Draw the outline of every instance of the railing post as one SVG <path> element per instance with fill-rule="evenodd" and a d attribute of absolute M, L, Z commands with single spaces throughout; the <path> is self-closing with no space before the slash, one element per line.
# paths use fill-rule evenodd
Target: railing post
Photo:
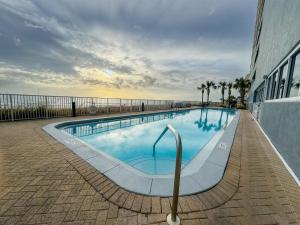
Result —
<path fill-rule="evenodd" d="M 11 116 L 11 120 L 14 121 L 14 116 L 13 109 L 12 96 L 13 95 L 9 94 L 10 104 L 10 110 Z"/>
<path fill-rule="evenodd" d="M 142 102 L 141 109 L 142 112 L 146 111 L 145 110 L 145 106 L 144 102 Z"/>
<path fill-rule="evenodd" d="M 45 96 L 45 100 L 46 114 L 46 118 L 49 118 L 48 109 L 48 98 L 49 97 Z"/>
<path fill-rule="evenodd" d="M 73 97 L 72 98 L 71 106 L 72 110 L 72 117 L 76 117 L 76 107 Z"/>
<path fill-rule="evenodd" d="M 140 98 L 139 103 L 139 111 L 142 111 L 141 107 L 142 105 L 142 100 Z"/>
<path fill-rule="evenodd" d="M 120 97 L 120 114 L 122 111 L 122 99 Z"/>
<path fill-rule="evenodd" d="M 130 106 L 130 110 L 132 113 L 133 109 L 132 100 L 131 98 Z"/>
<path fill-rule="evenodd" d="M 109 113 L 109 101 L 108 97 L 106 103 L 107 113 Z"/>

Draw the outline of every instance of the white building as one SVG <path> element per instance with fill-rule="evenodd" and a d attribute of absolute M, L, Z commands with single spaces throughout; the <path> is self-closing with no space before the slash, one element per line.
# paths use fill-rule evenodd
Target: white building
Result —
<path fill-rule="evenodd" d="M 252 84 L 248 98 L 249 107 L 255 117 L 276 148 L 294 172 L 299 179 L 300 175 L 300 87 L 300 0 L 265 0 L 259 0 L 257 14 L 250 71 L 250 77 Z"/>

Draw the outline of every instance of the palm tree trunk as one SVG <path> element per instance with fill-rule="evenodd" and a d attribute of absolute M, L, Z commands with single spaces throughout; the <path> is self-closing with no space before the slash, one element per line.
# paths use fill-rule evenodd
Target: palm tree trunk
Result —
<path fill-rule="evenodd" d="M 224 93 L 222 93 L 222 103 L 224 106 Z"/>
<path fill-rule="evenodd" d="M 209 99 L 210 91 L 208 89 L 207 94 L 207 104 L 209 104 Z"/>
<path fill-rule="evenodd" d="M 203 90 L 202 92 L 202 106 L 203 104 Z"/>
<path fill-rule="evenodd" d="M 244 91 L 242 91 L 240 92 L 241 102 L 243 106 L 245 106 L 244 101 L 244 95 L 245 95 Z"/>

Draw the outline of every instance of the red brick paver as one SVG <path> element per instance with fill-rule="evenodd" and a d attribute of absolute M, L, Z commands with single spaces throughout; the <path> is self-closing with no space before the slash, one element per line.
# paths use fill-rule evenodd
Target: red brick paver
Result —
<path fill-rule="evenodd" d="M 170 210 L 171 198 L 148 197 L 127 192 L 112 182 L 41 130 L 42 125 L 54 122 L 59 120 L 41 120 L 0 124 L 0 224 L 126 224 L 130 225 L 139 224 L 166 224 L 166 215 Z M 300 190 L 266 140 L 248 112 L 243 111 L 241 117 L 227 169 L 223 179 L 219 184 L 209 191 L 191 196 L 180 197 L 179 206 L 180 217 L 183 224 L 297 224 L 300 219 Z"/>

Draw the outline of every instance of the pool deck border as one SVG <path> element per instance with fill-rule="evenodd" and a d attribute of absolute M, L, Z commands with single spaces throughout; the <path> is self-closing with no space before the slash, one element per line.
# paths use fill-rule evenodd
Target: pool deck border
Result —
<path fill-rule="evenodd" d="M 105 121 L 117 119 L 126 119 L 141 115 L 134 114 L 133 115 L 101 117 L 101 118 L 81 120 L 74 120 L 49 124 L 43 127 L 44 130 L 58 141 L 63 144 L 69 149 L 88 163 L 119 186 L 128 191 L 138 194 L 153 196 L 168 197 L 172 195 L 173 179 L 173 175 L 151 175 L 145 174 L 101 151 L 97 151 L 91 146 L 70 135 L 60 131 L 58 128 L 68 125 L 85 122 L 101 121 Z M 210 189 L 220 182 L 224 175 L 234 138 L 239 119 L 240 112 L 238 110 L 235 116 L 225 129 L 217 133 L 182 171 L 180 189 L 180 196 L 195 194 L 206 191 Z M 150 113 L 143 113 L 142 115 L 158 114 L 163 112 L 152 112 Z"/>

